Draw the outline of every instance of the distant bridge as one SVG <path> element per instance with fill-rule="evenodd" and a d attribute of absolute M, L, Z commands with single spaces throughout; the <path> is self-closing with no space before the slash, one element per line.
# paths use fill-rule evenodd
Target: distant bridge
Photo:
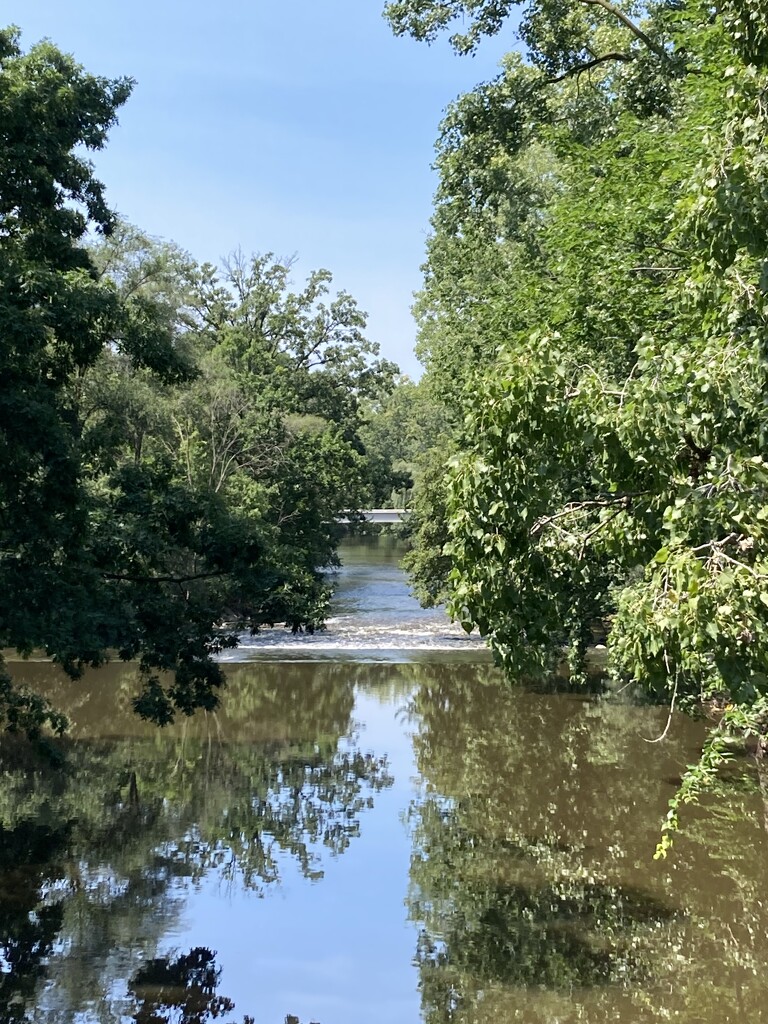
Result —
<path fill-rule="evenodd" d="M 366 521 L 377 524 L 391 524 L 403 522 L 410 513 L 409 509 L 400 508 L 402 509 L 386 508 L 388 509 L 379 509 L 361 510 L 360 515 L 362 515 Z M 341 524 L 347 524 L 357 520 L 351 519 L 348 516 L 343 514 L 335 520 Z"/>

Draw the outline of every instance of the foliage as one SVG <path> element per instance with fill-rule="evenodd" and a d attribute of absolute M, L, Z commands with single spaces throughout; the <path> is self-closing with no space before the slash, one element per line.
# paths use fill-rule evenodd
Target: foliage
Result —
<path fill-rule="evenodd" d="M 768 674 L 765 429 L 765 255 L 768 224 L 765 200 L 766 61 L 763 6 L 649 5 L 639 10 L 606 2 L 557 4 L 538 0 L 524 9 L 519 29 L 528 58 L 508 57 L 498 78 L 457 101 L 445 120 L 438 148 L 439 186 L 425 287 L 420 303 L 428 376 L 456 382 L 452 392 L 465 414 L 448 486 L 447 525 L 452 612 L 469 628 L 479 627 L 511 674 L 548 672 L 566 645 L 576 672 L 591 640 L 607 631 L 612 671 L 676 706 L 727 709 L 723 724 L 763 742 Z M 453 45 L 470 50 L 482 34 L 498 31 L 512 4 L 407 2 L 388 6 L 396 29 L 429 39 L 456 14 L 467 13 L 470 27 Z M 678 799 L 690 801 L 711 776 L 724 727 L 686 778 Z M 431 563 L 438 577 L 443 566 L 432 549 Z M 469 355 L 470 371 L 461 370 L 461 354 Z M 675 803 L 666 829 L 678 823 Z"/>
<path fill-rule="evenodd" d="M 330 592 L 321 570 L 335 561 L 336 516 L 367 501 L 370 478 L 360 434 L 363 403 L 384 398 L 396 370 L 364 336 L 365 316 L 347 293 L 330 296 L 330 273 L 318 270 L 300 291 L 290 289 L 290 266 L 268 256 L 232 258 L 221 273 L 115 219 L 85 153 L 102 148 L 133 83 L 94 77 L 46 41 L 23 54 L 15 30 L 0 34 L 0 374 L 0 646 L 27 654 L 41 648 L 74 678 L 110 656 L 139 660 L 145 681 L 135 710 L 161 724 L 198 707 L 214 708 L 223 677 L 212 657 L 245 630 L 282 621 L 295 630 L 320 627 Z M 45 725 L 59 731 L 64 721 L 30 693 L 16 691 L 5 673 L 0 686 L 0 716 L 7 727 L 36 735 Z"/>
<path fill-rule="evenodd" d="M 429 453 L 441 447 L 446 433 L 447 413 L 443 403 L 437 400 L 427 387 L 404 377 L 398 380 L 393 390 L 381 401 L 367 404 L 361 435 L 374 489 L 372 499 L 376 508 L 381 503 L 387 508 L 392 501 L 397 506 L 409 503 L 410 492 L 418 493 L 424 470 L 423 464 Z"/>
<path fill-rule="evenodd" d="M 83 544 L 85 533 L 72 409 L 66 393 L 66 379 L 80 367 L 90 364 L 103 346 L 121 329 L 129 348 L 134 337 L 130 315 L 119 307 L 113 288 L 100 283 L 81 244 L 89 219 L 106 233 L 113 223 L 99 183 L 93 178 L 89 163 L 75 151 L 101 148 L 118 109 L 130 92 L 129 80 L 106 81 L 89 75 L 47 43 L 23 55 L 14 30 L 0 33 L 0 133 L 2 137 L 0 200 L 0 323 L 2 329 L 0 419 L 0 543 L 2 578 L 0 603 L 1 643 L 26 649 L 32 644 L 37 615 L 44 615 L 52 626 L 67 615 L 75 597 L 91 580 L 82 580 L 77 566 L 66 566 L 64 553 Z M 18 723 L 20 703 L 4 678 L 3 715 L 11 725 Z M 50 590 L 51 569 L 61 563 L 60 587 Z M 33 720 L 46 721 L 46 708 L 26 706 Z"/>
<path fill-rule="evenodd" d="M 455 449 L 448 434 L 443 440 L 442 447 L 436 447 L 423 454 L 420 459 L 421 477 L 420 486 L 415 493 L 411 513 L 407 522 L 407 537 L 412 545 L 403 559 L 403 567 L 409 574 L 415 594 L 425 607 L 431 607 L 445 602 L 447 594 L 446 580 L 451 568 L 450 558 L 443 551 L 448 540 L 447 527 L 447 506 L 448 496 L 446 467 Z"/>

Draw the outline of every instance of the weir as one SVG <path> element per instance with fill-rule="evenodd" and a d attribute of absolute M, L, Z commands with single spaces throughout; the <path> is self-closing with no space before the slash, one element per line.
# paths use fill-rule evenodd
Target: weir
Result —
<path fill-rule="evenodd" d="M 379 509 L 361 510 L 360 514 L 363 516 L 366 521 L 377 524 L 390 524 L 402 522 L 410 513 L 409 509 L 402 508 L 398 509 L 394 508 Z M 353 521 L 348 514 L 343 514 L 335 520 L 341 524 L 349 523 Z"/>

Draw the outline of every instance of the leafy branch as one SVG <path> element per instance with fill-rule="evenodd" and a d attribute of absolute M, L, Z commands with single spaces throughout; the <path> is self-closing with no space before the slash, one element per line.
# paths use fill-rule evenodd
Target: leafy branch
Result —
<path fill-rule="evenodd" d="M 579 2 L 587 6 L 595 6 L 599 7 L 615 18 L 649 49 L 659 57 L 666 58 L 670 55 L 662 45 L 657 43 L 620 9 L 608 0 L 579 0 Z"/>
<path fill-rule="evenodd" d="M 585 62 L 577 65 L 554 77 L 547 79 L 547 84 L 555 84 L 575 76 L 578 76 L 608 62 L 630 62 L 635 59 L 633 55 L 621 52 L 609 52 Z"/>

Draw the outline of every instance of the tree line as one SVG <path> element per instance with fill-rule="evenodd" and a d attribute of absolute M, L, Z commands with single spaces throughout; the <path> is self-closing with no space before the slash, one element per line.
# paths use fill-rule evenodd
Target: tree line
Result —
<path fill-rule="evenodd" d="M 763 0 L 664 0 L 634 4 L 594 0 L 393 0 L 386 11 L 395 32 L 431 42 L 446 30 L 457 53 L 472 53 L 485 36 L 506 32 L 514 43 L 497 77 L 455 100 L 446 113 L 437 142 L 438 185 L 423 287 L 417 301 L 425 387 L 451 412 L 453 461 L 447 476 L 438 459 L 426 467 L 414 522 L 416 541 L 410 564 L 425 600 L 445 600 L 467 628 L 479 628 L 513 678 L 546 675 L 567 649 L 574 679 L 583 671 L 589 644 L 606 638 L 611 672 L 619 681 L 632 680 L 671 708 L 707 708 L 715 722 L 698 764 L 689 770 L 669 811 L 659 855 L 667 849 L 681 803 L 693 800 L 729 753 L 729 734 L 738 733 L 762 756 L 768 721 L 768 465 L 766 461 L 768 211 L 765 139 L 768 122 L 768 8 Z"/>
<path fill-rule="evenodd" d="M 117 218 L 87 156 L 102 148 L 134 83 L 93 76 L 48 41 L 23 50 L 17 30 L 0 32 L 0 633 L 0 646 L 28 654 L 40 648 L 74 678 L 111 657 L 139 661 L 143 685 L 134 707 L 143 716 L 163 724 L 178 714 L 215 706 L 223 677 L 214 657 L 247 630 L 282 622 L 294 630 L 314 630 L 323 624 L 331 589 L 323 569 L 335 564 L 339 514 L 365 507 L 408 475 L 387 447 L 384 408 L 399 379 L 399 370 L 366 335 L 366 316 L 351 295 L 334 290 L 330 272 L 320 269 L 295 286 L 291 260 L 236 252 L 221 266 L 198 262 L 176 245 L 155 238 Z M 0 674 L 0 719 L 11 730 L 64 729 L 64 719 L 31 690 L 18 687 L 4 670 Z"/>

